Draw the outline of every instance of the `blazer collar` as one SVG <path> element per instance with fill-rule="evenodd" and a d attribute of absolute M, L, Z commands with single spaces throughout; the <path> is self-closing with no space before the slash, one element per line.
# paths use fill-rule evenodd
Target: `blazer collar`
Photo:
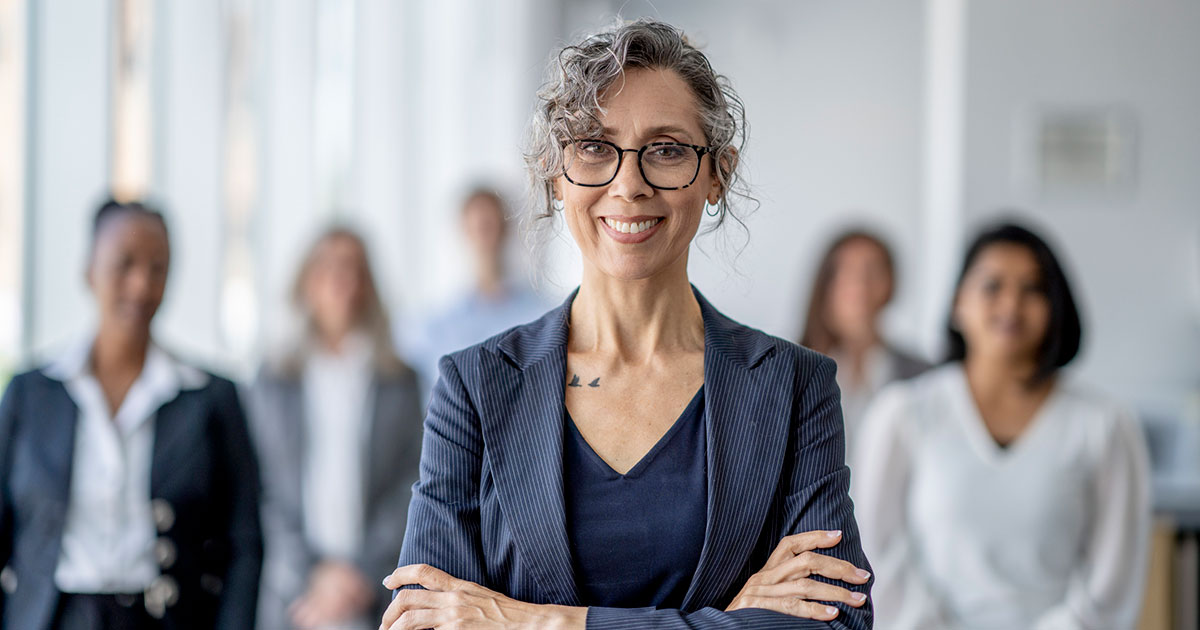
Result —
<path fill-rule="evenodd" d="M 208 374 L 178 360 L 156 343 L 152 341 L 148 347 L 143 370 L 153 382 L 155 391 L 174 392 L 203 389 L 210 379 Z M 75 341 L 61 354 L 48 364 L 42 371 L 49 378 L 66 383 L 86 377 L 90 374 L 90 357 L 96 334 L 90 334 Z M 165 400 L 172 398 L 164 393 Z"/>
<path fill-rule="evenodd" d="M 564 354 L 569 330 L 569 317 L 572 303 L 580 290 L 576 287 L 561 305 L 530 324 L 512 329 L 500 337 L 497 343 L 498 350 L 520 369 L 525 370 L 552 354 Z M 713 307 L 697 288 L 692 285 L 694 295 L 700 305 L 704 327 L 706 359 L 710 350 L 720 354 L 724 360 L 736 365 L 751 369 L 775 351 L 776 344 L 771 337 L 737 323 Z"/>
<path fill-rule="evenodd" d="M 795 375 L 791 362 L 768 361 L 780 342 L 772 337 L 740 325 L 721 314 L 693 287 L 704 318 L 706 344 L 704 362 L 707 431 L 708 503 L 704 546 L 683 605 L 688 611 L 719 602 L 743 569 L 766 519 L 788 445 L 790 407 Z M 498 338 L 497 353 L 482 353 L 482 373 L 492 375 L 480 408 L 481 422 L 502 506 L 513 525 L 514 538 L 527 557 L 536 559 L 531 568 L 550 601 L 568 605 L 580 605 L 566 529 L 563 483 L 563 408 L 568 317 L 577 289 L 562 305 L 531 324 L 517 328 Z"/>

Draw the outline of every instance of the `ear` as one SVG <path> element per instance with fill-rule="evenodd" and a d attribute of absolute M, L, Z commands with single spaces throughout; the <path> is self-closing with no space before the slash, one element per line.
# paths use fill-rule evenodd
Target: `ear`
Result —
<path fill-rule="evenodd" d="M 708 192 L 707 200 L 710 205 L 717 205 L 726 192 L 725 189 L 717 175 L 719 170 L 728 173 L 732 173 L 737 165 L 739 157 L 737 149 L 731 146 L 727 148 L 727 154 L 721 157 L 719 161 L 721 169 L 718 168 L 718 161 L 715 154 L 712 155 L 713 159 L 713 175 L 709 193 Z"/>

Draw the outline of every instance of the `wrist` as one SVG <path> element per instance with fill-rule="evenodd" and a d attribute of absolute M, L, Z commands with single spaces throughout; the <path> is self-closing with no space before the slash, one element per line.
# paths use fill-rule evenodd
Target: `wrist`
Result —
<path fill-rule="evenodd" d="M 586 626 L 587 608 L 555 605 L 542 605 L 543 610 L 537 621 L 537 628 L 546 628 L 552 630 L 585 630 Z"/>

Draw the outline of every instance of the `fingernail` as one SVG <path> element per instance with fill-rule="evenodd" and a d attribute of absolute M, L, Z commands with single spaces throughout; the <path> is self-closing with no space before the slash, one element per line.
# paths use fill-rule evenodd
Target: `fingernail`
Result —
<path fill-rule="evenodd" d="M 385 577 L 382 581 L 383 586 L 384 586 L 390 589 L 391 588 L 389 583 L 390 575 L 389 577 Z"/>
<path fill-rule="evenodd" d="M 827 532 L 827 536 L 831 538 L 836 538 L 842 535 L 842 531 L 840 530 L 833 530 Z"/>
<path fill-rule="evenodd" d="M 867 571 L 859 569 L 855 572 L 857 576 L 863 579 L 868 579 L 871 577 L 871 573 Z"/>
<path fill-rule="evenodd" d="M 851 599 L 857 602 L 861 602 L 866 600 L 867 595 L 863 593 L 855 593 L 851 595 Z"/>
<path fill-rule="evenodd" d="M 825 612 L 830 615 L 834 615 L 838 612 L 837 608 L 833 607 L 826 607 Z"/>

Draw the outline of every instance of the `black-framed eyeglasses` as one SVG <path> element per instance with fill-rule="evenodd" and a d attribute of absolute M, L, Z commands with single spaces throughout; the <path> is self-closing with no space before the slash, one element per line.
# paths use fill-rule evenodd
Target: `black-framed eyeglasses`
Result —
<path fill-rule="evenodd" d="M 597 139 L 576 139 L 564 146 L 564 175 L 569 182 L 583 187 L 602 187 L 611 183 L 619 171 L 626 153 L 636 153 L 640 172 L 645 182 L 653 188 L 661 190 L 674 190 L 688 188 L 697 179 L 703 155 L 712 151 L 709 147 L 673 142 L 652 142 L 638 149 L 624 149 L 609 141 Z"/>

